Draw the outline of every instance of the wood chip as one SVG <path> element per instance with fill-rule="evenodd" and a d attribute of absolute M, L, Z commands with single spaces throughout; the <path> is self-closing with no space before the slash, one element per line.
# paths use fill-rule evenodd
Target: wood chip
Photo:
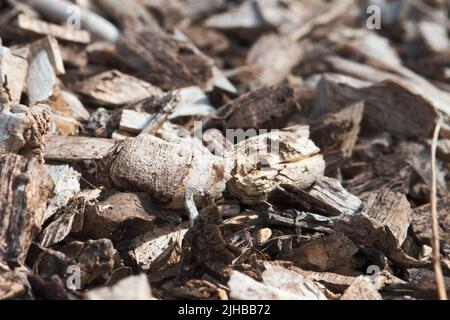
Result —
<path fill-rule="evenodd" d="M 40 230 L 44 222 L 44 218 L 47 201 L 51 195 L 54 185 L 51 177 L 49 176 L 44 167 L 35 160 L 27 160 L 19 155 L 9 154 L 0 158 L 0 172 L 1 180 L 6 182 L 1 189 L 2 199 L 0 214 L 0 256 L 5 261 L 14 266 L 23 265 L 25 261 L 29 247 L 34 238 Z"/>

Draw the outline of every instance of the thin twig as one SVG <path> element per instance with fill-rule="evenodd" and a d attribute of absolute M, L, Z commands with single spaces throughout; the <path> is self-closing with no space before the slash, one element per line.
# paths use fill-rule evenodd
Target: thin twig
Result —
<path fill-rule="evenodd" d="M 433 260 L 434 267 L 439 297 L 440 300 L 447 300 L 447 296 L 446 289 L 441 266 L 440 257 L 440 243 L 439 230 L 437 209 L 436 182 L 436 152 L 437 144 L 442 123 L 442 118 L 439 118 L 434 133 L 431 152 L 432 158 L 432 179 L 431 202 L 432 230 L 432 238 Z"/>

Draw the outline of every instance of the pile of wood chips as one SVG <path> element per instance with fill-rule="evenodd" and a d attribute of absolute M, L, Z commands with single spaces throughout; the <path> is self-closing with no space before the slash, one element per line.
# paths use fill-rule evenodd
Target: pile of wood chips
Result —
<path fill-rule="evenodd" d="M 450 292 L 450 79 L 449 0 L 364 0 L 91 0 L 1 0 L 0 5 L 0 299 L 295 299 L 299 300 L 400 299 L 438 299 L 436 265 L 441 265 L 444 291 Z M 439 238 L 433 245 L 431 202 L 436 198 Z"/>

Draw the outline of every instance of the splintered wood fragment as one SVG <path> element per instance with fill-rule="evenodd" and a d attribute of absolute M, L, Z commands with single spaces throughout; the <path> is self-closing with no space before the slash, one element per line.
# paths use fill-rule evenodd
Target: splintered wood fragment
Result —
<path fill-rule="evenodd" d="M 432 170 L 430 161 L 431 157 L 431 153 L 430 149 L 427 145 L 421 144 L 414 142 L 404 142 L 400 144 L 399 149 L 406 153 L 410 155 L 411 161 L 411 165 L 415 172 L 427 185 L 431 185 L 432 181 Z M 436 182 L 437 192 L 438 196 L 442 197 L 447 195 L 447 190 L 446 177 L 445 170 L 442 164 L 438 160 L 436 167 Z"/>
<path fill-rule="evenodd" d="M 247 299 L 256 300 L 327 300 L 320 291 L 311 284 L 313 289 L 307 288 L 310 286 L 300 284 L 303 282 L 299 282 L 299 285 L 302 286 L 302 290 L 298 290 L 298 288 L 292 287 L 288 290 L 284 290 L 278 287 L 279 283 L 275 286 L 270 284 L 274 281 L 269 280 L 271 283 L 259 282 L 244 274 L 237 271 L 232 271 L 228 285 L 230 289 L 230 298 L 238 300 L 249 300 Z M 304 281 L 304 279 L 300 274 L 296 275 L 286 271 L 288 273 L 285 277 L 295 277 L 297 281 L 300 279 Z M 266 276 L 268 279 L 271 279 L 271 270 Z"/>
<path fill-rule="evenodd" d="M 0 100 L 4 100 L 2 103 L 16 104 L 20 103 L 20 101 L 25 85 L 28 67 L 28 62 L 26 58 L 15 54 L 8 48 L 0 46 Z"/>
<path fill-rule="evenodd" d="M 228 129 L 277 129 L 285 126 L 292 115 L 300 109 L 295 100 L 294 91 L 291 87 L 284 85 L 273 87 L 265 87 L 248 93 L 232 101 L 218 110 L 217 112 L 206 121 L 205 127 L 209 128 L 219 126 Z"/>
<path fill-rule="evenodd" d="M 211 105 L 208 97 L 203 90 L 199 87 L 196 86 L 186 87 L 187 88 L 178 89 L 176 92 L 178 96 L 178 102 L 175 111 L 169 115 L 169 119 L 171 120 L 188 117 L 192 117 L 199 118 L 211 115 L 216 111 Z"/>
<path fill-rule="evenodd" d="M 247 65 L 249 65 L 256 68 L 259 75 L 252 83 L 252 87 L 271 86 L 278 85 L 284 81 L 294 67 L 301 62 L 303 54 L 302 47 L 297 43 L 288 38 L 270 34 L 271 35 L 262 36 L 251 48 L 247 56 Z"/>
<path fill-rule="evenodd" d="M 34 274 L 40 275 L 45 278 L 50 278 L 56 276 L 60 277 L 64 282 L 72 287 L 79 284 L 84 291 L 95 283 L 100 284 L 106 280 L 108 276 L 112 273 L 114 264 L 114 248 L 112 242 L 108 239 L 101 239 L 99 240 L 91 240 L 84 242 L 73 241 L 66 244 L 64 246 L 58 247 L 58 251 L 44 248 L 40 248 L 40 252 L 34 260 L 33 267 Z M 74 279 L 70 279 L 70 267 L 78 269 L 79 283 L 74 283 Z"/>
<path fill-rule="evenodd" d="M 309 127 L 298 126 L 261 135 L 239 142 L 234 148 L 231 155 L 227 160 L 233 164 L 232 177 L 227 186 L 230 193 L 245 204 L 256 204 L 267 199 L 268 194 L 282 184 L 289 184 L 301 188 L 306 188 L 312 185 L 317 177 L 324 176 L 325 164 L 320 151 L 309 138 Z"/>
<path fill-rule="evenodd" d="M 166 226 L 168 227 L 157 228 L 141 235 L 132 240 L 130 244 L 128 253 L 135 263 L 139 270 L 144 271 L 149 271 L 158 270 L 165 262 L 169 260 L 172 253 L 177 247 L 180 247 L 187 230 L 186 226 Z"/>
<path fill-rule="evenodd" d="M 389 258 L 398 264 L 405 267 L 423 267 L 428 265 L 428 261 L 421 261 L 414 258 L 405 253 L 401 247 L 407 235 L 407 232 L 411 222 L 411 207 L 405 196 L 402 194 L 386 190 L 381 192 L 372 194 L 368 199 L 366 208 L 360 213 L 353 215 L 345 215 L 335 223 L 335 230 L 343 232 L 358 243 L 368 246 L 373 246 L 384 252 Z"/>
<path fill-rule="evenodd" d="M 46 139 L 45 160 L 65 161 L 100 160 L 107 156 L 115 145 L 115 141 L 111 139 L 94 138 L 84 137 L 51 136 L 47 136 Z"/>
<path fill-rule="evenodd" d="M 121 106 L 146 98 L 159 96 L 162 92 L 160 89 L 148 83 L 116 70 L 107 71 L 89 78 L 81 83 L 78 88 L 79 92 L 94 103 L 104 106 L 115 107 Z"/>
<path fill-rule="evenodd" d="M 369 277 L 365 276 L 360 276 L 354 280 L 350 286 L 349 286 L 339 300 L 382 300 L 381 296 L 372 283 L 372 281 Z"/>
<path fill-rule="evenodd" d="M 357 103 L 347 107 L 338 112 L 325 115 L 314 124 L 311 127 L 311 138 L 321 150 L 324 156 L 327 167 L 328 170 L 337 166 L 344 160 L 351 157 L 360 131 L 360 126 L 364 110 L 364 103 Z"/>
<path fill-rule="evenodd" d="M 163 97 L 161 103 L 161 107 L 155 112 L 151 115 L 148 121 L 140 134 L 146 134 L 155 135 L 158 131 L 168 119 L 171 114 L 175 111 L 178 105 L 179 101 L 179 97 L 177 91 L 173 92 L 175 93 L 170 93 Z"/>
<path fill-rule="evenodd" d="M 294 250 L 293 254 L 288 257 L 288 259 L 294 262 L 298 267 L 313 267 L 318 268 L 322 271 L 326 271 L 337 266 L 348 263 L 353 256 L 359 250 L 348 237 L 341 233 L 336 233 L 320 239 L 311 241 Z"/>
<path fill-rule="evenodd" d="M 411 226 L 414 234 L 420 242 L 431 245 L 432 238 L 430 214 L 431 209 L 431 205 L 429 204 L 416 208 L 412 212 L 412 221 Z M 450 236 L 449 232 L 450 228 L 450 218 L 448 214 L 450 207 L 450 197 L 447 196 L 438 200 L 437 205 L 439 225 L 440 233 L 439 231 L 440 238 L 442 245 L 450 245 Z"/>
<path fill-rule="evenodd" d="M 44 136 L 49 131 L 50 123 L 50 111 L 47 105 L 38 104 L 28 107 L 22 105 L 4 106 L 0 107 L 0 155 L 6 153 L 18 153 L 28 158 L 36 157 L 41 162 L 43 161 L 44 143 Z"/>
<path fill-rule="evenodd" d="M 316 114 L 321 115 L 328 112 L 336 112 L 349 105 L 363 100 L 365 106 L 364 110 L 363 123 L 376 130 L 385 130 L 397 136 L 409 138 L 427 138 L 431 136 L 438 116 L 436 107 L 428 98 L 419 93 L 416 89 L 404 82 L 394 79 L 389 79 L 373 85 L 348 77 L 328 74 L 323 76 L 322 80 L 318 84 L 316 95 Z"/>
<path fill-rule="evenodd" d="M 69 166 L 67 165 L 46 165 L 46 168 L 49 174 L 52 178 L 55 184 L 54 192 L 54 196 L 50 200 L 50 202 L 47 208 L 44 220 L 46 220 L 53 216 L 56 211 L 67 204 L 72 197 L 78 192 L 80 191 L 80 185 L 79 181 L 81 177 L 81 174 Z"/>
<path fill-rule="evenodd" d="M 47 201 L 51 195 L 54 185 L 52 179 L 48 174 L 43 166 L 34 159 L 28 160 L 19 155 L 11 154 L 0 157 L 0 179 L 3 183 L 0 189 L 1 198 L 0 207 L 0 260 L 4 260 L 10 265 L 18 266 L 24 264 L 29 247 L 34 238 L 40 230 L 43 224 Z"/>
<path fill-rule="evenodd" d="M 55 74 L 54 69 L 51 63 L 48 55 L 46 51 L 42 50 L 37 53 L 31 60 L 28 72 L 27 81 L 27 95 L 31 104 L 34 104 L 40 102 L 47 102 L 50 98 L 50 97 L 54 96 L 57 89 L 58 84 L 58 80 Z"/>
<path fill-rule="evenodd" d="M 41 36 L 52 36 L 58 39 L 73 42 L 85 44 L 91 42 L 90 35 L 87 31 L 68 28 L 67 26 L 63 26 L 55 24 L 48 23 L 33 17 L 21 14 L 17 18 L 17 26 L 20 30 Z"/>
<path fill-rule="evenodd" d="M 79 21 L 83 30 L 75 30 L 69 29 L 70 32 L 76 32 L 83 33 L 83 37 L 78 36 L 84 40 L 90 41 L 89 33 L 99 39 L 114 42 L 117 40 L 120 34 L 119 30 L 110 22 L 95 12 L 79 7 L 74 8 L 73 3 L 65 0 L 29 0 L 28 4 L 46 18 L 57 23 L 64 23 L 68 25 L 73 25 L 76 21 L 68 20 L 68 14 L 74 12 L 79 14 Z"/>
<path fill-rule="evenodd" d="M 85 298 L 87 300 L 155 300 L 152 294 L 148 278 L 146 274 L 140 274 L 140 275 L 128 277 L 111 286 L 107 287 L 102 287 L 91 290 L 86 293 Z"/>
<path fill-rule="evenodd" d="M 48 247 L 61 242 L 67 238 L 72 233 L 77 234 L 82 230 L 84 217 L 85 208 L 99 196 L 101 192 L 99 189 L 89 189 L 78 193 L 70 199 L 66 205 L 58 210 L 52 222 L 44 228 L 39 237 L 39 244 L 43 247 Z"/>
<path fill-rule="evenodd" d="M 319 232 L 328 233 L 332 233 L 333 221 L 334 219 L 327 217 L 307 212 L 304 212 L 293 209 L 283 210 L 279 210 L 273 207 L 268 207 L 270 208 L 264 209 L 258 208 L 258 214 L 262 216 L 267 222 L 272 225 L 277 225 L 287 227 L 296 228 L 300 228 L 308 230 L 313 230 Z"/>
<path fill-rule="evenodd" d="M 364 206 L 361 200 L 357 197 L 351 194 L 343 187 L 339 180 L 327 177 L 317 177 L 316 181 L 308 191 L 294 186 L 286 185 L 282 185 L 287 191 L 295 194 L 296 200 L 307 210 L 317 211 L 326 215 L 337 216 L 343 214 L 354 214 L 360 211 Z"/>
<path fill-rule="evenodd" d="M 365 199 L 370 196 L 372 192 L 378 192 L 385 189 L 406 194 L 409 192 L 410 188 L 411 175 L 413 174 L 413 169 L 411 165 L 412 161 L 410 155 L 400 150 L 392 154 L 370 155 L 369 156 L 372 160 L 364 165 L 363 170 L 356 175 L 352 179 L 345 181 L 345 188 L 351 193 L 357 195 L 362 199 Z M 379 141 L 384 144 L 384 141 Z M 372 151 L 368 150 L 369 154 Z"/>
<path fill-rule="evenodd" d="M 368 200 L 365 208 L 361 213 L 348 216 L 344 216 L 342 221 L 350 222 L 349 228 L 344 227 L 350 237 L 366 245 L 373 245 L 375 241 L 388 242 L 395 247 L 400 247 L 406 238 L 408 229 L 412 220 L 411 216 L 412 210 L 406 196 L 402 194 L 385 190 L 371 195 Z"/>
<path fill-rule="evenodd" d="M 139 77 L 167 91 L 172 89 L 195 85 L 200 87 L 206 89 L 207 84 L 212 75 L 212 66 L 210 60 L 196 53 L 187 42 L 179 41 L 168 35 L 159 32 L 145 31 L 140 32 L 126 33 L 120 38 L 117 44 L 117 56 L 122 62 L 137 73 Z"/>
<path fill-rule="evenodd" d="M 30 50 L 30 56 L 34 57 L 35 56 L 42 51 L 45 51 L 55 71 L 56 75 L 60 75 L 65 74 L 65 70 L 63 58 L 59 45 L 56 39 L 52 36 L 48 36 L 41 39 L 31 43 L 29 46 Z"/>

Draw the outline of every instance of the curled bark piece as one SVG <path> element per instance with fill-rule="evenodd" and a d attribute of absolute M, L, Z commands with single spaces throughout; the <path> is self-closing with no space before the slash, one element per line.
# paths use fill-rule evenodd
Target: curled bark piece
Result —
<path fill-rule="evenodd" d="M 40 230 L 43 223 L 47 201 L 52 192 L 54 185 L 52 179 L 48 174 L 43 166 L 34 159 L 28 160 L 18 155 L 12 154 L 0 157 L 0 181 L 2 181 L 2 186 L 0 190 L 1 199 L 0 204 L 0 258 L 14 266 L 22 265 L 25 261 L 26 256 L 30 245 L 34 238 Z"/>
<path fill-rule="evenodd" d="M 309 127 L 298 126 L 288 129 L 264 134 L 242 141 L 235 146 L 231 156 L 233 164 L 232 177 L 227 186 L 229 192 L 245 204 L 256 204 L 266 199 L 269 193 L 282 184 L 289 184 L 301 188 L 306 188 L 312 185 L 317 177 L 324 176 L 325 164 L 320 151 L 309 138 Z"/>
<path fill-rule="evenodd" d="M 48 131 L 50 127 L 50 111 L 48 106 L 41 104 L 29 107 L 21 105 L 15 105 L 10 107 L 6 106 L 0 107 L 0 154 L 9 153 L 18 153 L 28 158 L 36 157 L 41 162 L 43 162 L 44 142 L 44 136 Z"/>

